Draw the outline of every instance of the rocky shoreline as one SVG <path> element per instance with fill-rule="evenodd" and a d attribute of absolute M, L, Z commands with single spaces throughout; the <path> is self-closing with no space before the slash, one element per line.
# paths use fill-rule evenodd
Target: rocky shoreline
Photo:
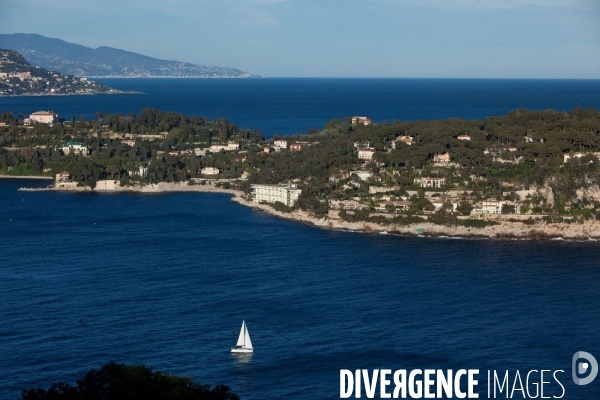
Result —
<path fill-rule="evenodd" d="M 117 192 L 158 193 L 181 192 L 224 193 L 233 195 L 232 200 L 241 205 L 265 212 L 274 216 L 307 224 L 320 228 L 356 232 L 366 232 L 406 236 L 450 238 L 481 239 L 544 239 L 588 241 L 600 240 L 600 221 L 581 223 L 549 223 L 538 221 L 532 225 L 506 220 L 501 217 L 497 219 L 498 224 L 479 228 L 460 226 L 451 226 L 439 225 L 424 221 L 420 223 L 408 225 L 388 224 L 381 224 L 370 222 L 348 222 L 338 218 L 318 218 L 306 212 L 298 210 L 288 213 L 278 211 L 266 204 L 259 204 L 246 200 L 243 191 L 221 188 L 210 185 L 189 185 L 185 182 L 179 183 L 170 183 L 162 182 L 157 184 L 120 187 L 107 190 L 97 189 L 93 190 L 87 187 L 20 189 L 24 191 L 56 191 L 93 192 L 104 193 Z"/>
<path fill-rule="evenodd" d="M 236 195 L 232 200 L 240 204 L 260 210 L 275 216 L 309 224 L 320 228 L 360 232 L 367 232 L 405 236 L 443 237 L 452 238 L 479 239 L 559 239 L 585 241 L 594 241 L 600 239 L 600 223 L 593 222 L 584 224 L 574 223 L 569 224 L 563 223 L 551 223 L 539 222 L 533 225 L 527 225 L 521 222 L 499 221 L 499 224 L 480 228 L 457 226 L 449 226 L 439 225 L 427 222 L 409 225 L 386 224 L 382 225 L 370 222 L 348 222 L 341 219 L 324 218 L 320 219 L 301 211 L 295 211 L 291 213 L 280 212 L 265 204 L 257 204 L 246 200 L 240 195 Z"/>

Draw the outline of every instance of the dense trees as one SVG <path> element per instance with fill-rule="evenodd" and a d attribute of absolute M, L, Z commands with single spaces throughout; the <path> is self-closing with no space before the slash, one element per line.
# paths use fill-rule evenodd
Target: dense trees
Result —
<path fill-rule="evenodd" d="M 62 382 L 53 384 L 47 391 L 41 388 L 24 390 L 22 394 L 23 400 L 118 400 L 122 399 L 133 400 L 145 400 L 149 399 L 164 400 L 239 400 L 238 396 L 232 393 L 228 386 L 218 385 L 213 388 L 193 382 L 190 378 L 167 375 L 144 366 L 129 366 L 112 362 L 105 365 L 99 370 L 91 370 L 74 386 Z"/>
<path fill-rule="evenodd" d="M 317 210 L 316 201 L 325 194 L 330 197 L 341 185 L 328 185 L 328 177 L 339 172 L 362 168 L 379 173 L 380 181 L 370 181 L 371 185 L 390 185 L 411 186 L 418 169 L 423 176 L 444 176 L 449 185 L 476 191 L 487 197 L 500 197 L 508 182 L 514 188 L 528 189 L 533 185 L 542 185 L 553 177 L 568 176 L 568 179 L 554 179 L 558 196 L 573 194 L 573 184 L 578 187 L 600 183 L 600 165 L 596 154 L 600 149 L 600 113 L 593 109 L 577 108 L 569 112 L 515 110 L 502 117 L 490 117 L 482 121 L 454 119 L 435 121 L 395 122 L 391 124 L 351 126 L 347 119 L 330 121 L 321 131 L 312 130 L 307 134 L 287 138 L 292 140 L 307 141 L 312 144 L 298 153 L 279 153 L 253 156 L 250 164 L 259 170 L 250 178 L 252 182 L 273 183 L 294 180 L 305 183 L 310 179 L 311 185 L 306 184 L 298 205 L 308 210 Z M 365 165 L 357 158 L 356 145 L 368 145 L 375 148 L 374 163 Z M 444 168 L 433 168 L 433 156 L 449 152 L 452 166 Z M 399 143 L 394 150 L 391 142 L 399 136 L 413 137 L 413 145 Z M 562 156 L 579 152 L 586 153 L 565 163 Z M 462 214 L 468 214 L 470 207 L 467 202 L 461 209 Z M 468 135 L 471 140 L 457 140 L 458 135 Z M 393 179 L 381 171 L 394 170 Z M 423 204 L 415 207 L 422 209 L 428 205 Z"/>
<path fill-rule="evenodd" d="M 18 120 L 11 111 L 0 115 L 0 122 L 7 122 L 7 127 L 0 127 L 0 146 L 8 148 L 0 148 L 0 172 L 7 174 L 52 174 L 65 170 L 71 173 L 74 180 L 93 187 L 97 180 L 110 178 L 130 181 L 129 171 L 142 165 L 148 167 L 149 173 L 146 178 L 136 178 L 147 182 L 168 181 L 182 181 L 198 176 L 201 168 L 207 166 L 218 167 L 226 178 L 239 177 L 243 172 L 242 163 L 225 154 L 210 155 L 202 160 L 193 154 L 193 148 L 208 147 L 212 142 L 243 141 L 250 143 L 264 141 L 259 132 L 240 128 L 222 118 L 214 122 L 199 116 L 187 117 L 181 114 L 145 108 L 137 118 L 133 112 L 128 115 L 96 113 L 96 121 L 76 120 L 73 115 L 69 124 L 57 124 L 50 129 L 47 124 L 35 124 L 32 130 L 18 124 Z M 62 155 L 56 146 L 72 140 L 84 143 L 92 149 L 91 157 Z M 128 135 L 136 135 L 135 146 L 131 146 L 121 141 Z M 164 135 L 165 139 L 158 139 L 152 135 Z M 179 152 L 177 156 L 168 155 L 172 151 Z"/>
<path fill-rule="evenodd" d="M 552 186 L 557 204 L 566 204 L 578 188 L 600 183 L 600 162 L 597 156 L 600 149 L 600 113 L 595 110 L 577 108 L 569 112 L 515 110 L 504 116 L 475 120 L 452 119 L 435 121 L 396 122 L 365 126 L 351 125 L 348 118 L 331 120 L 322 130 L 311 129 L 307 134 L 286 137 L 289 143 L 300 141 L 304 143 L 301 151 L 262 152 L 263 146 L 273 144 L 260 136 L 260 131 L 241 128 L 223 118 L 214 121 L 201 117 L 150 109 L 142 110 L 139 115 L 105 114 L 98 112 L 94 120 L 73 119 L 71 124 L 58 124 L 51 128 L 41 123 L 29 129 L 19 124 L 19 119 L 9 112 L 0 115 L 0 121 L 7 121 L 7 127 L 0 127 L 0 170 L 4 173 L 55 173 L 68 170 L 75 180 L 91 186 L 99 179 L 120 179 L 125 185 L 132 180 L 144 182 L 183 181 L 197 177 L 203 167 L 219 168 L 222 178 L 237 179 L 245 172 L 251 173 L 244 187 L 247 192 L 250 184 L 296 182 L 303 190 L 297 206 L 321 215 L 327 212 L 327 198 L 368 198 L 369 186 L 399 186 L 401 190 L 416 189 L 414 178 L 421 176 L 445 177 L 447 188 L 472 191 L 475 199 L 505 196 L 505 192 L 548 184 Z M 55 146 L 71 140 L 83 142 L 93 150 L 91 156 L 60 155 Z M 195 156 L 194 149 L 204 149 L 215 143 L 226 143 L 231 140 L 240 144 L 240 150 L 207 154 L 202 157 Z M 332 182 L 328 181 L 332 175 L 361 169 L 371 172 L 375 175 L 365 182 L 354 176 Z M 356 156 L 359 146 L 370 146 L 376 149 L 372 163 L 365 163 Z M 434 156 L 443 153 L 450 154 L 450 164 L 442 167 L 434 166 Z M 420 198 L 414 202 L 414 212 L 431 210 L 431 204 Z M 149 169 L 146 177 L 129 176 L 140 164 Z M 458 208 L 464 216 L 470 212 L 470 204 L 466 202 Z M 412 145 L 395 141 L 400 136 L 412 137 Z M 135 137 L 135 145 L 126 144 L 122 139 Z M 543 208 L 545 204 L 530 204 L 531 208 Z M 467 135 L 470 140 L 458 140 L 459 135 Z M 572 157 L 565 162 L 565 154 Z"/>

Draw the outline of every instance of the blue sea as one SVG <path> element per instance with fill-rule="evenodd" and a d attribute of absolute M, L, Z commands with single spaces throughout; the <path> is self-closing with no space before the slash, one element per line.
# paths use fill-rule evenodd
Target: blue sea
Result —
<path fill-rule="evenodd" d="M 115 114 L 139 113 L 143 108 L 155 108 L 216 119 L 223 116 L 241 127 L 260 130 L 264 136 L 305 133 L 310 128 L 321 128 L 332 119 L 356 115 L 364 115 L 379 123 L 397 120 L 408 121 L 452 118 L 477 119 L 504 114 L 519 107 L 534 110 L 553 109 L 559 111 L 569 111 L 578 106 L 600 108 L 600 80 L 414 79 L 315 79 L 269 78 L 265 79 L 98 79 L 99 82 L 121 90 L 143 92 L 143 94 L 112 95 L 24 97 L 0 98 L 0 111 L 10 110 L 27 115 L 38 110 L 53 110 L 67 120 L 82 115 L 94 119 L 96 112 Z"/>
<path fill-rule="evenodd" d="M 586 351 L 600 359 L 600 242 L 435 239 L 325 230 L 267 215 L 232 202 L 229 195 L 208 193 L 136 194 L 83 194 L 17 191 L 18 187 L 45 186 L 47 181 L 3 179 L 0 184 L 0 399 L 16 399 L 22 389 L 78 380 L 87 371 L 111 361 L 146 365 L 167 373 L 193 377 L 196 382 L 229 385 L 243 399 L 335 399 L 340 397 L 340 369 L 479 369 L 479 398 L 487 398 L 487 370 L 509 371 L 511 389 L 517 369 L 524 381 L 529 370 L 556 370 L 567 399 L 600 399 L 600 377 L 587 386 L 576 386 L 571 379 L 571 358 L 576 351 Z M 576 106 L 600 107 L 600 84 L 596 81 L 282 80 L 109 80 L 113 87 L 142 90 L 145 94 L 0 99 L 0 108 L 24 112 L 50 108 L 64 115 L 93 115 L 96 111 L 129 113 L 148 107 L 219 117 L 266 132 L 299 133 L 340 116 L 362 114 L 376 119 L 480 118 L 517 108 L 570 110 Z M 245 319 L 256 352 L 250 357 L 234 357 L 230 353 Z M 549 372 L 544 375 L 545 396 L 560 396 L 562 391 Z M 529 380 L 532 394 L 542 378 L 534 372 Z M 512 398 L 524 398 L 519 390 Z"/>

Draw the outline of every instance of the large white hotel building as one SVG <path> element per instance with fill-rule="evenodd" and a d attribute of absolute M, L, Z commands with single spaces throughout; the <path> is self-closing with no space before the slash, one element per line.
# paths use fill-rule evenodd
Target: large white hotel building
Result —
<path fill-rule="evenodd" d="M 253 197 L 253 201 L 257 203 L 262 202 L 274 203 L 278 201 L 288 206 L 293 206 L 296 201 L 300 196 L 301 190 L 297 188 L 297 185 L 288 185 L 286 184 L 278 185 L 254 184 L 251 185 Z"/>

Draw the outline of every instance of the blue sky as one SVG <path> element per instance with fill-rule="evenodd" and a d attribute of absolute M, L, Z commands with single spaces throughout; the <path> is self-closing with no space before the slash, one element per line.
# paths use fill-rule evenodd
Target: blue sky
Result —
<path fill-rule="evenodd" d="M 52 0 L 2 0 L 0 33 L 37 33 L 92 47 L 111 46 L 159 58 L 180 60 L 199 64 L 235 67 L 250 73 L 272 77 L 424 77 L 447 78 L 600 78 L 600 0 L 265 0 Z"/>

